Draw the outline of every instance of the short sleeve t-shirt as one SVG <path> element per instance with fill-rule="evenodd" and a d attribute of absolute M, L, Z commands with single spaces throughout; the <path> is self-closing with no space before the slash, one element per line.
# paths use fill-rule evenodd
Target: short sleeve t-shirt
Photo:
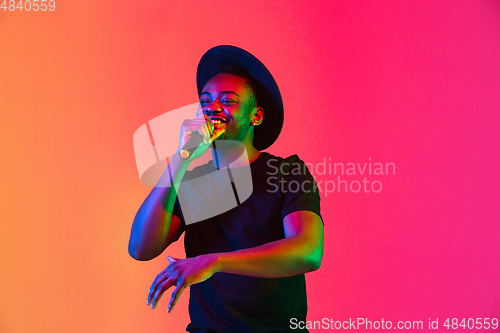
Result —
<path fill-rule="evenodd" d="M 320 217 L 320 198 L 315 181 L 304 163 L 296 154 L 285 159 L 263 152 L 250 165 L 253 189 L 249 198 L 240 203 L 236 207 L 214 217 L 194 223 L 185 223 L 178 199 L 173 212 L 181 221 L 181 227 L 185 233 L 185 249 L 187 258 L 209 253 L 226 252 L 255 247 L 270 242 L 285 238 L 283 223 L 284 216 L 297 211 L 312 211 Z M 307 311 L 306 288 L 304 274 L 279 278 L 262 278 L 219 272 L 203 282 L 190 286 L 189 311 L 191 322 L 187 327 L 188 332 L 307 332 L 307 330 L 291 329 L 290 325 L 292 317 L 305 322 Z M 207 174 L 216 169 L 211 161 L 199 167 Z M 183 179 L 189 179 L 190 174 L 189 170 Z"/>

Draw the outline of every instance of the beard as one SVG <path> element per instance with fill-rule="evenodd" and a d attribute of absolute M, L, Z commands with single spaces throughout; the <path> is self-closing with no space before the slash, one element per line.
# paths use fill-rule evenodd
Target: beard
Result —
<path fill-rule="evenodd" d="M 250 121 L 247 125 L 247 123 L 232 121 L 231 121 L 228 127 L 227 125 L 225 132 L 217 139 L 221 140 L 224 140 L 243 141 L 247 136 L 251 126 L 250 125 Z"/>

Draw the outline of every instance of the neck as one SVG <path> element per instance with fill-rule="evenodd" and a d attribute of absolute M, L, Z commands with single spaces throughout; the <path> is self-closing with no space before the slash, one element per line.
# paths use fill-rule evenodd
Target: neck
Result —
<path fill-rule="evenodd" d="M 240 167 L 248 165 L 257 159 L 261 153 L 251 144 L 245 144 L 241 142 L 230 140 L 215 140 L 212 149 L 212 153 L 214 164 L 217 168 L 230 167 Z"/>

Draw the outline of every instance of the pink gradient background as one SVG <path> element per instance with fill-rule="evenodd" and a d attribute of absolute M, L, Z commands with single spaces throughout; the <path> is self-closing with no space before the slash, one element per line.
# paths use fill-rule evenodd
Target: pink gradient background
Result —
<path fill-rule="evenodd" d="M 132 135 L 139 126 L 162 113 L 197 101 L 195 78 L 197 62 L 205 51 L 218 44 L 234 44 L 250 51 L 265 63 L 279 84 L 285 105 L 284 132 L 268 152 L 282 156 L 297 154 L 306 162 L 319 163 L 325 158 L 344 163 L 391 162 L 396 164 L 396 175 L 371 177 L 384 183 L 381 193 L 335 193 L 322 198 L 322 213 L 325 223 L 325 253 L 321 269 L 307 275 L 309 320 L 363 318 L 374 320 L 422 320 L 427 328 L 428 319 L 500 317 L 499 131 L 500 125 L 500 1 L 313 1 L 209 1 L 57 1 L 54 12 L 0 12 L 1 204 L 0 261 L 0 332 L 182 332 L 189 321 L 187 312 L 188 292 L 184 292 L 172 314 L 166 314 L 169 292 L 154 312 L 146 306 L 147 292 L 156 274 L 168 265 L 166 256 L 184 257 L 182 239 L 152 262 L 137 262 L 128 256 L 127 247 L 131 224 L 138 208 L 151 189 L 140 183 L 134 159 Z M 336 178 L 323 174 L 317 182 Z"/>

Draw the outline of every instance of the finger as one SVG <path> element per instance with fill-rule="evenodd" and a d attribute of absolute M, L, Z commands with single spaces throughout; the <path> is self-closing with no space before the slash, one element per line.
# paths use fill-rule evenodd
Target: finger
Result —
<path fill-rule="evenodd" d="M 173 292 L 171 298 L 167 311 L 167 313 L 170 313 L 177 302 L 178 299 L 185 288 L 183 283 L 179 283 Z"/>
<path fill-rule="evenodd" d="M 204 113 L 203 114 L 205 119 L 205 123 L 207 127 L 208 131 L 208 136 L 207 134 L 206 142 L 208 143 L 210 139 L 213 134 L 214 129 L 215 129 L 214 125 L 208 116 Z"/>
<path fill-rule="evenodd" d="M 148 294 L 147 303 L 148 307 L 151 303 L 151 299 L 153 295 L 154 295 L 159 284 L 167 279 L 171 266 L 170 268 L 170 265 L 159 274 L 157 276 L 153 282 L 151 286 Z"/>
<path fill-rule="evenodd" d="M 200 133 L 202 135 L 203 139 L 203 144 L 206 144 L 209 140 L 212 134 L 212 132 L 211 134 L 212 128 L 209 126 L 213 126 L 209 118 L 207 118 L 205 114 L 203 114 L 198 117 L 197 117 L 190 123 L 197 127 L 196 131 Z"/>
<path fill-rule="evenodd" d="M 214 135 L 213 134 L 213 132 L 215 128 L 213 123 L 208 116 L 204 113 L 203 113 L 205 117 L 205 119 L 207 123 L 210 130 L 210 136 Z"/>
<path fill-rule="evenodd" d="M 158 276 L 157 277 L 154 281 L 149 290 L 147 301 L 147 303 L 148 307 L 151 303 L 152 294 L 153 295 L 154 295 L 156 291 L 157 285 Z"/>
<path fill-rule="evenodd" d="M 171 277 L 165 281 L 161 284 L 157 290 L 151 303 L 151 308 L 154 309 L 157 307 L 158 303 L 160 300 L 165 291 L 169 288 L 174 284 L 175 280 L 173 277 Z"/>
<path fill-rule="evenodd" d="M 148 306 L 151 305 L 151 301 L 153 296 L 156 293 L 158 285 L 156 283 L 156 279 L 155 281 L 151 287 L 148 294 L 147 303 Z"/>
<path fill-rule="evenodd" d="M 190 128 L 187 128 L 185 131 L 186 136 L 190 136 L 193 132 L 194 131 Z"/>
<path fill-rule="evenodd" d="M 203 144 L 205 144 L 209 141 L 211 136 L 210 131 L 206 122 L 202 122 L 204 123 L 200 124 L 199 132 L 202 134 L 203 138 Z"/>
<path fill-rule="evenodd" d="M 226 130 L 222 128 L 220 129 L 215 130 L 212 136 L 209 141 L 210 144 L 215 140 L 221 136 L 225 131 Z"/>

